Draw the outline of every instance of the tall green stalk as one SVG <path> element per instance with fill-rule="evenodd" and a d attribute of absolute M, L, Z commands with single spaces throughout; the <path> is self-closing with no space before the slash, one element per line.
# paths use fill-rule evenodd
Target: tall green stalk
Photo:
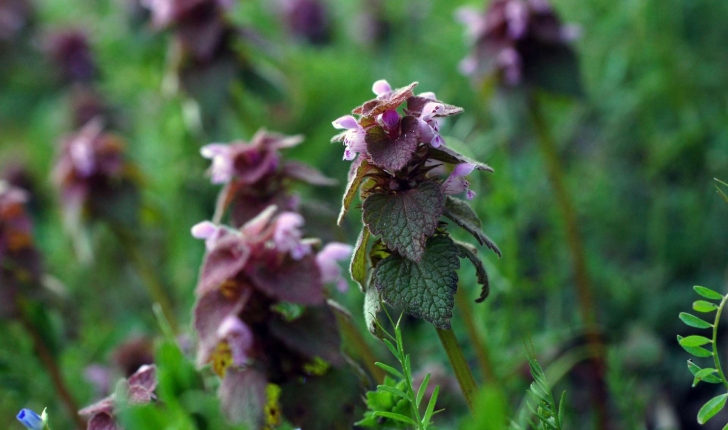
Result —
<path fill-rule="evenodd" d="M 548 177 L 555 194 L 557 204 L 566 228 L 567 243 L 572 259 L 579 310 L 586 329 L 586 336 L 597 375 L 597 381 L 592 390 L 592 401 L 596 415 L 598 429 L 606 428 L 607 417 L 605 405 L 606 401 L 603 384 L 606 367 L 604 359 L 606 353 L 603 339 L 599 333 L 593 295 L 593 289 L 587 267 L 582 237 L 579 232 L 577 217 L 570 197 L 565 184 L 563 170 L 556 145 L 543 116 L 541 106 L 537 94 L 531 93 L 528 102 L 528 110 L 530 119 L 534 127 L 539 147 L 544 159 L 547 169 Z"/>
<path fill-rule="evenodd" d="M 478 388 L 470 368 L 465 358 L 461 348 L 452 330 L 444 330 L 436 328 L 438 336 L 452 366 L 461 389 L 469 409 L 473 413 L 473 404 Z"/>

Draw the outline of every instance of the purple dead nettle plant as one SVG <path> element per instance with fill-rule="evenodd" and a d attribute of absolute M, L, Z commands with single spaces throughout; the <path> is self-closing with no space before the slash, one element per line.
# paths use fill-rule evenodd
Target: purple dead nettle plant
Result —
<path fill-rule="evenodd" d="M 460 67 L 461 72 L 478 80 L 493 78 L 505 87 L 514 87 L 525 84 L 551 88 L 555 77 L 550 75 L 554 68 L 567 68 L 576 69 L 576 58 L 570 44 L 579 36 L 579 28 L 573 25 L 563 25 L 547 0 L 497 0 L 490 3 L 486 11 L 482 12 L 470 7 L 463 7 L 457 11 L 457 19 L 466 25 L 468 35 L 474 44 L 472 53 L 461 62 Z"/>
<path fill-rule="evenodd" d="M 65 138 L 53 174 L 54 183 L 59 188 L 67 226 L 73 232 L 77 232 L 84 217 L 93 220 L 98 219 L 126 224 L 134 224 L 136 220 L 136 208 L 138 197 L 136 183 L 138 175 L 134 166 L 127 161 L 124 153 L 125 143 L 121 137 L 105 131 L 102 125 L 101 120 L 97 118 L 84 126 L 80 131 Z"/>
<path fill-rule="evenodd" d="M 198 335 L 198 365 L 209 365 L 222 379 L 219 393 L 225 413 L 232 421 L 243 421 L 256 428 L 263 424 L 274 425 L 282 418 L 277 401 L 282 386 L 325 374 L 330 367 L 342 367 L 345 361 L 340 349 L 341 342 L 335 316 L 326 301 L 325 283 L 336 284 L 341 291 L 347 287 L 337 262 L 350 257 L 351 246 L 332 242 L 322 247 L 319 240 L 303 237 L 304 218 L 296 211 L 299 199 L 288 192 L 291 180 L 319 184 L 331 184 L 330 180 L 314 169 L 303 164 L 281 160 L 280 150 L 301 143 L 300 136 L 286 136 L 261 130 L 250 141 L 228 144 L 211 144 L 201 148 L 202 155 L 212 160 L 210 171 L 212 183 L 226 184 L 220 194 L 216 220 L 221 219 L 227 208 L 231 208 L 234 228 L 206 221 L 193 226 L 192 236 L 205 240 L 206 253 L 196 290 L 197 301 L 194 310 L 194 325 Z"/>
<path fill-rule="evenodd" d="M 115 392 L 111 395 L 95 403 L 80 410 L 79 415 L 88 418 L 87 430 L 122 430 L 121 426 L 115 421 L 115 415 L 121 407 L 146 404 L 156 400 L 155 390 L 158 382 L 156 372 L 156 367 L 152 365 L 143 365 L 127 379 L 122 379 L 117 385 Z"/>
<path fill-rule="evenodd" d="M 35 246 L 32 233 L 32 222 L 26 210 L 26 204 L 29 197 L 26 192 L 5 182 L 0 180 L 0 318 L 13 318 L 18 316 L 20 311 L 20 300 L 37 295 L 42 275 L 42 267 L 40 254 Z"/>
<path fill-rule="evenodd" d="M 463 194 L 471 200 L 475 195 L 465 177 L 475 170 L 492 171 L 487 165 L 470 159 L 449 148 L 440 134 L 440 119 L 463 112 L 461 108 L 441 102 L 431 93 L 413 94 L 416 83 L 394 90 L 385 80 L 379 80 L 372 86 L 376 97 L 353 110 L 353 114 L 342 117 L 333 122 L 334 128 L 346 129 L 332 140 L 345 143 L 344 159 L 353 161 L 339 219 L 340 224 L 357 193 L 361 193 L 363 229 L 359 236 L 351 263 L 351 273 L 367 296 L 365 313 L 370 331 L 377 332 L 373 317 L 379 309 L 380 299 L 391 305 L 402 307 L 405 312 L 428 321 L 441 329 L 449 329 L 458 277 L 456 271 L 460 266 L 460 258 L 468 258 L 476 268 L 479 282 L 483 287 L 479 301 L 485 300 L 489 290 L 487 274 L 472 245 L 450 239 L 447 223 L 440 221 L 443 216 L 471 233 L 481 245 L 485 245 L 500 255 L 498 248 L 481 230 L 481 222 L 465 200 L 454 196 Z M 443 175 L 449 165 L 453 166 L 450 174 Z M 369 267 L 373 268 L 371 277 Z"/>

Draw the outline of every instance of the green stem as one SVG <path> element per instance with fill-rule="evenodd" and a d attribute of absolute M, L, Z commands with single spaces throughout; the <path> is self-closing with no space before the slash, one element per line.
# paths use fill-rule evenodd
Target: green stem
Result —
<path fill-rule="evenodd" d="M 473 402 L 478 389 L 475 380 L 464 356 L 461 348 L 452 330 L 445 330 L 436 328 L 438 336 L 452 366 L 464 397 L 471 412 L 473 411 Z"/>
<path fill-rule="evenodd" d="M 715 366 L 725 387 L 728 388 L 728 381 L 724 373 L 720 362 L 717 344 L 718 327 L 721 315 L 725 305 L 728 300 L 728 294 L 723 297 L 719 306 L 717 310 L 713 326 L 713 334 L 712 338 L 713 346 L 713 355 Z"/>
<path fill-rule="evenodd" d="M 466 295 L 463 289 L 459 288 L 456 294 L 456 301 L 465 325 L 470 341 L 474 348 L 479 365 L 487 382 L 500 386 L 499 381 L 494 370 L 487 344 L 479 334 L 473 318 L 471 307 Z"/>
<path fill-rule="evenodd" d="M 79 430 L 86 428 L 86 424 L 82 418 L 78 415 L 79 408 L 74 399 L 63 378 L 59 367 L 53 355 L 46 345 L 41 335 L 31 321 L 29 321 L 24 311 L 20 312 L 19 320 L 30 336 L 39 359 L 51 378 L 51 381 L 67 411 L 71 419 Z"/>
<path fill-rule="evenodd" d="M 583 243 L 579 230 L 576 213 L 566 187 L 562 168 L 556 145 L 550 133 L 536 94 L 529 95 L 528 106 L 528 112 L 535 129 L 539 146 L 546 163 L 548 174 L 566 229 L 567 243 L 571 254 L 574 267 L 575 284 L 580 313 L 585 325 L 587 342 L 592 351 L 593 361 L 597 375 L 597 381 L 591 394 L 599 430 L 608 427 L 606 423 L 607 415 L 605 407 L 606 399 L 603 380 L 606 368 L 604 343 L 599 333 L 593 298 L 593 290 L 587 268 Z"/>
<path fill-rule="evenodd" d="M 133 235 L 120 228 L 112 228 L 115 233 L 136 267 L 138 273 L 141 277 L 148 293 L 154 302 L 159 303 L 164 316 L 175 334 L 179 332 L 179 326 L 173 310 L 172 302 L 161 280 L 156 271 L 150 264 L 148 259 L 142 254 Z"/>

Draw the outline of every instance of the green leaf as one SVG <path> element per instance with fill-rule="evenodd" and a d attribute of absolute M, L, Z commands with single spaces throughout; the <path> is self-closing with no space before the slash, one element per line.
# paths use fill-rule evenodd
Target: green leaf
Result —
<path fill-rule="evenodd" d="M 491 167 L 484 163 L 479 162 L 461 154 L 447 146 L 441 146 L 437 148 L 428 147 L 429 154 L 429 158 L 451 164 L 455 164 L 468 163 L 474 165 L 476 169 L 491 172 L 495 172 Z"/>
<path fill-rule="evenodd" d="M 704 424 L 706 422 L 715 415 L 722 410 L 726 403 L 728 397 L 728 393 L 726 393 L 715 397 L 708 401 L 698 412 L 697 419 L 700 424 Z"/>
<path fill-rule="evenodd" d="M 704 368 L 706 369 L 702 369 L 695 373 L 694 378 L 692 385 L 694 387 L 701 381 L 710 376 L 714 376 L 713 374 L 717 372 L 717 369 L 711 368 Z"/>
<path fill-rule="evenodd" d="M 384 334 L 379 324 L 378 325 L 377 315 L 381 310 L 381 306 L 379 294 L 376 288 L 370 288 L 365 291 L 364 310 L 365 323 L 369 332 L 376 337 L 382 339 L 384 338 Z"/>
<path fill-rule="evenodd" d="M 370 195 L 363 203 L 363 219 L 372 234 L 381 236 L 382 242 L 390 248 L 412 261 L 419 261 L 422 257 L 427 238 L 433 234 L 438 225 L 438 221 L 443 212 L 443 203 L 444 197 L 438 184 L 431 181 L 424 181 L 418 187 L 401 192 L 390 194 L 379 193 Z"/>
<path fill-rule="evenodd" d="M 693 335 L 691 336 L 685 337 L 679 340 L 680 345 L 692 347 L 696 347 L 712 343 L 712 340 L 706 337 L 697 335 Z"/>
<path fill-rule="evenodd" d="M 395 172 L 405 167 L 412 157 L 418 147 L 417 131 L 418 129 L 418 119 L 412 116 L 406 116 L 400 120 L 401 135 L 395 139 L 391 139 L 387 132 L 380 126 L 374 126 L 367 131 L 365 139 L 367 147 L 367 151 L 371 158 L 372 164 L 391 172 Z"/>
<path fill-rule="evenodd" d="M 391 374 L 391 375 L 400 379 L 404 379 L 404 375 L 396 369 L 390 366 L 380 362 L 376 362 L 375 365 Z"/>
<path fill-rule="evenodd" d="M 429 426 L 432 417 L 434 413 L 434 410 L 439 393 L 439 389 L 440 389 L 439 385 L 436 386 L 430 399 L 426 410 L 424 415 L 422 419 L 422 423 L 426 426 L 425 427 Z"/>
<path fill-rule="evenodd" d="M 481 228 L 482 224 L 480 220 L 468 203 L 463 200 L 448 196 L 445 200 L 445 206 L 443 214 L 448 218 L 455 222 L 459 226 L 467 231 L 476 238 L 479 243 L 486 246 L 492 250 L 501 258 L 501 252 L 495 243 L 486 235 L 482 232 Z"/>
<path fill-rule="evenodd" d="M 711 357 L 713 353 L 701 347 L 693 347 L 681 345 L 687 352 L 694 356 L 702 358 Z M 678 335 L 677 338 L 679 343 L 684 337 Z"/>
<path fill-rule="evenodd" d="M 490 290 L 489 280 L 487 272 L 483 264 L 477 256 L 477 249 L 473 246 L 469 244 L 457 241 L 456 241 L 461 257 L 469 259 L 475 268 L 476 270 L 477 282 L 482 286 L 481 293 L 478 299 L 476 299 L 476 303 L 481 303 L 488 297 Z"/>
<path fill-rule="evenodd" d="M 713 327 L 713 325 L 689 313 L 681 312 L 678 317 L 687 325 L 697 328 L 709 328 Z"/>
<path fill-rule="evenodd" d="M 717 384 L 721 383 L 721 379 L 715 375 L 709 374 L 702 377 L 702 381 L 709 383 L 713 383 Z M 687 361 L 688 368 L 693 375 L 697 375 L 702 369 L 690 360 Z"/>
<path fill-rule="evenodd" d="M 352 165 L 352 169 L 342 201 L 342 206 L 337 221 L 337 225 L 341 225 L 350 205 L 354 198 L 366 174 L 371 168 L 365 159 L 361 158 L 361 162 L 358 166 Z"/>
<path fill-rule="evenodd" d="M 449 330 L 458 278 L 456 272 L 460 265 L 457 248 L 452 240 L 447 236 L 439 235 L 429 239 L 423 256 L 420 262 L 416 263 L 394 254 L 381 261 L 375 269 L 374 282 L 382 298 L 391 305 L 403 307 L 405 312 L 433 323 L 436 327 Z"/>
<path fill-rule="evenodd" d="M 696 311 L 704 313 L 711 312 L 717 309 L 719 307 L 715 304 L 710 302 L 700 300 L 693 302 L 693 309 Z"/>
<path fill-rule="evenodd" d="M 394 387 L 392 387 L 385 385 L 378 385 L 377 388 L 379 390 L 388 392 L 394 395 L 403 399 L 410 400 L 408 395 L 403 391 Z"/>
<path fill-rule="evenodd" d="M 558 423 L 562 426 L 564 426 L 565 407 L 566 403 L 566 391 L 563 391 L 559 401 L 557 417 L 558 417 Z"/>
<path fill-rule="evenodd" d="M 401 414 L 380 411 L 376 411 L 372 414 L 376 417 L 382 417 L 387 418 L 398 421 L 415 426 L 417 426 L 416 422 L 410 418 Z"/>
<path fill-rule="evenodd" d="M 428 373 L 423 380 L 418 390 L 418 391 L 415 404 L 418 409 L 425 393 L 430 380 L 431 375 Z"/>
<path fill-rule="evenodd" d="M 724 296 L 715 291 L 701 286 L 695 286 L 693 287 L 697 294 L 701 295 L 701 296 L 711 300 L 722 300 Z"/>
<path fill-rule="evenodd" d="M 352 277 L 359 285 L 362 292 L 366 291 L 367 268 L 366 255 L 367 247 L 370 234 L 369 230 L 364 226 L 360 233 L 356 243 L 350 265 L 350 273 Z"/>

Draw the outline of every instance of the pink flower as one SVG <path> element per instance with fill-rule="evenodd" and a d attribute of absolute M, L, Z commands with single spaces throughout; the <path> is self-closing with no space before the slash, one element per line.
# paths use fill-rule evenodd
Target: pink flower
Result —
<path fill-rule="evenodd" d="M 249 356 L 248 352 L 253 345 L 253 334 L 249 327 L 235 315 L 231 314 L 224 319 L 217 330 L 217 336 L 222 341 L 226 341 L 230 348 L 232 355 L 233 361 L 237 366 L 242 366 L 247 363 Z"/>
<path fill-rule="evenodd" d="M 436 116 L 444 112 L 444 107 L 441 103 L 433 102 L 428 102 L 423 108 L 420 117 L 418 118 L 419 126 L 419 133 L 420 139 L 436 148 L 445 143 L 439 133 L 439 129 L 440 125 Z"/>
<path fill-rule="evenodd" d="M 205 241 L 207 251 L 211 251 L 219 240 L 229 232 L 224 228 L 216 225 L 208 221 L 203 221 L 192 227 L 191 232 L 192 236 L 197 239 L 204 239 Z"/>
<path fill-rule="evenodd" d="M 333 126 L 337 129 L 344 129 L 348 130 L 344 136 L 344 143 L 346 147 L 343 158 L 350 161 L 355 159 L 358 153 L 362 153 L 366 151 L 366 141 L 365 143 L 366 132 L 354 117 L 350 115 L 346 115 L 332 122 Z"/>
<path fill-rule="evenodd" d="M 473 191 L 469 189 L 469 182 L 464 177 L 471 173 L 475 167 L 473 164 L 467 163 L 461 163 L 456 166 L 451 174 L 444 182 L 441 189 L 444 194 L 452 195 L 459 194 L 466 191 L 466 198 L 471 200 L 477 195 Z"/>
<path fill-rule="evenodd" d="M 273 235 L 273 239 L 277 250 L 282 253 L 289 252 L 291 256 L 294 260 L 299 260 L 311 253 L 311 245 L 307 243 L 302 242 L 302 234 L 300 230 L 304 223 L 303 217 L 299 214 L 292 212 L 284 212 L 279 215 L 276 221 L 275 229 Z"/>
<path fill-rule="evenodd" d="M 211 182 L 215 184 L 221 184 L 229 182 L 233 178 L 234 170 L 233 161 L 231 155 L 231 146 L 223 144 L 214 143 L 203 146 L 200 151 L 201 155 L 205 158 L 212 160 L 212 165 L 210 168 Z"/>
<path fill-rule="evenodd" d="M 341 269 L 337 261 L 347 260 L 350 256 L 353 249 L 350 245 L 334 242 L 326 245 L 316 256 L 316 261 L 321 273 L 323 283 L 336 283 L 338 291 L 344 292 L 348 289 L 348 284 L 341 274 Z"/>
<path fill-rule="evenodd" d="M 386 80 L 382 79 L 377 81 L 373 84 L 372 90 L 377 97 L 381 97 L 386 95 L 392 92 L 392 88 L 390 84 Z"/>

